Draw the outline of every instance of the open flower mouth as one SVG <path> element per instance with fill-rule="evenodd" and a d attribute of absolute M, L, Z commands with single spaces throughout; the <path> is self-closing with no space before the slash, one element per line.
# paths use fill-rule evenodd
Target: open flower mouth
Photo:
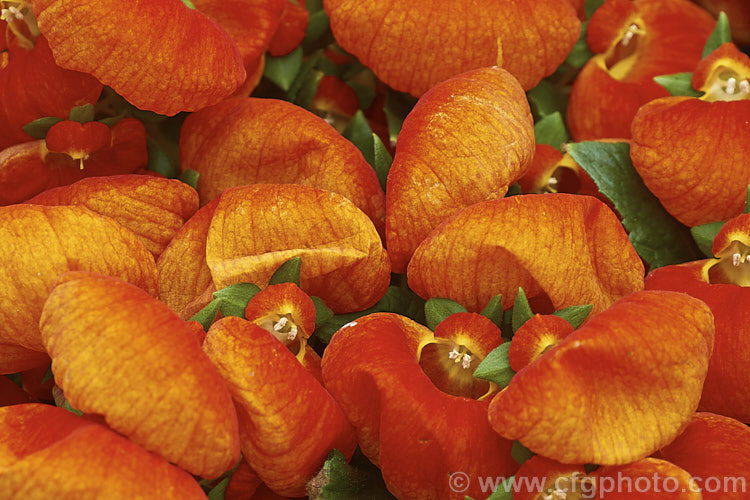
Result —
<path fill-rule="evenodd" d="M 739 241 L 734 240 L 726 250 L 717 255 L 718 258 L 707 262 L 703 270 L 704 280 L 712 284 L 733 284 L 741 286 L 750 286 L 750 247 Z"/>
<path fill-rule="evenodd" d="M 634 21 L 629 24 L 619 39 L 609 50 L 603 57 L 605 65 L 611 76 L 617 80 L 621 80 L 625 78 L 632 68 L 637 60 L 639 47 L 642 43 L 642 39 L 646 32 L 641 21 Z"/>

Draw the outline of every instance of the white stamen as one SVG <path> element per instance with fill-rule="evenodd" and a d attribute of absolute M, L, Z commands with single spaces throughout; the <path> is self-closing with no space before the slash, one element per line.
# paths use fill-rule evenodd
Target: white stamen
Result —
<path fill-rule="evenodd" d="M 457 359 L 459 356 L 460 354 L 455 348 L 448 354 L 449 358 L 450 359 Z"/>
<path fill-rule="evenodd" d="M 560 500 L 564 500 L 567 498 L 567 494 L 565 491 L 559 490 L 556 489 L 553 493 L 554 497 Z"/>
<path fill-rule="evenodd" d="M 289 333 L 287 335 L 287 339 L 290 340 L 290 341 L 295 339 L 297 335 L 298 331 L 296 325 L 293 325 L 290 329 Z"/>
<path fill-rule="evenodd" d="M 470 367 L 471 363 L 471 355 L 467 354 L 464 354 L 462 361 L 462 366 L 464 369 L 468 369 Z"/>
<path fill-rule="evenodd" d="M 736 83 L 737 83 L 736 79 L 732 77 L 727 80 L 725 91 L 727 94 L 732 95 L 735 93 L 736 87 Z"/>
<path fill-rule="evenodd" d="M 555 177 L 550 177 L 548 184 L 552 187 L 553 187 L 557 186 L 558 182 L 558 179 Z"/>
<path fill-rule="evenodd" d="M 732 256 L 732 265 L 736 267 L 740 265 L 742 261 L 742 256 L 738 253 L 734 253 Z"/>
<path fill-rule="evenodd" d="M 624 35 L 621 41 L 622 45 L 627 47 L 639 29 L 639 27 L 635 24 L 631 24 L 628 29 L 628 30 Z"/>
<path fill-rule="evenodd" d="M 746 94 L 750 92 L 750 82 L 747 81 L 749 80 L 741 80 L 739 84 L 739 88 L 741 93 Z"/>
<path fill-rule="evenodd" d="M 273 330 L 277 332 L 281 331 L 288 322 L 288 319 L 285 317 L 283 317 L 279 319 L 279 321 L 274 324 L 273 329 Z"/>
<path fill-rule="evenodd" d="M 543 500 L 554 500 L 553 496 L 551 494 L 543 493 L 542 496 Z"/>
<path fill-rule="evenodd" d="M 9 22 L 9 23 L 13 21 L 13 18 L 20 20 L 24 19 L 24 14 L 17 7 L 12 6 L 7 9 L 3 9 L 0 11 L 2 20 Z"/>

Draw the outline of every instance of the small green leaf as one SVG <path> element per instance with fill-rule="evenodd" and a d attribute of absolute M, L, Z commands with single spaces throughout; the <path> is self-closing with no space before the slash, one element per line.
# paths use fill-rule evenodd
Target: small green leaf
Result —
<path fill-rule="evenodd" d="M 68 120 L 73 121 L 80 123 L 86 123 L 94 120 L 95 112 L 93 104 L 89 103 L 81 106 L 73 107 L 69 113 Z"/>
<path fill-rule="evenodd" d="M 506 197 L 517 196 L 522 194 L 522 190 L 519 183 L 516 182 L 509 186 L 508 190 L 505 196 Z"/>
<path fill-rule="evenodd" d="M 581 29 L 579 38 L 571 50 L 566 58 L 565 63 L 575 68 L 582 68 L 588 60 L 594 55 L 590 49 L 587 42 L 587 29 L 588 21 L 581 22 Z"/>
<path fill-rule="evenodd" d="M 308 24 L 303 42 L 308 43 L 318 40 L 326 31 L 329 27 L 329 18 L 325 10 L 321 9 L 310 13 Z"/>
<path fill-rule="evenodd" d="M 460 304 L 447 298 L 430 298 L 425 304 L 425 314 L 427 326 L 434 331 L 436 326 L 452 314 L 460 312 L 467 312 L 466 308 Z"/>
<path fill-rule="evenodd" d="M 45 373 L 41 380 L 41 384 L 43 385 L 53 379 L 54 375 L 52 371 L 51 364 L 50 366 Z"/>
<path fill-rule="evenodd" d="M 4 375 L 17 385 L 22 388 L 22 375 L 19 371 L 19 373 L 8 374 Z"/>
<path fill-rule="evenodd" d="M 331 319 L 334 315 L 333 311 L 325 304 L 323 300 L 316 296 L 310 296 L 315 306 L 316 312 L 315 327 L 317 328 L 322 325 Z"/>
<path fill-rule="evenodd" d="M 520 465 L 521 465 L 526 461 L 536 455 L 536 454 L 527 448 L 519 441 L 515 440 L 512 445 L 511 454 L 512 458 Z"/>
<path fill-rule="evenodd" d="M 374 165 L 374 145 L 372 137 L 373 133 L 362 111 L 358 110 L 342 134 L 346 138 L 356 146 L 363 155 L 365 159 L 370 165 Z"/>
<path fill-rule="evenodd" d="M 390 142 L 395 145 L 405 118 L 417 102 L 417 99 L 407 94 L 394 91 L 389 89 L 386 94 L 385 104 L 383 109 L 386 116 Z"/>
<path fill-rule="evenodd" d="M 183 4 L 189 8 L 194 10 L 196 9 L 193 3 L 189 0 L 182 0 Z"/>
<path fill-rule="evenodd" d="M 703 93 L 695 90 L 692 86 L 692 73 L 686 72 L 657 76 L 653 78 L 655 82 L 663 87 L 673 96 L 683 96 L 700 97 Z"/>
<path fill-rule="evenodd" d="M 111 128 L 124 118 L 126 116 L 123 114 L 118 114 L 118 115 L 105 118 L 98 120 L 99 122 L 104 124 Z"/>
<path fill-rule="evenodd" d="M 568 98 L 561 90 L 560 88 L 546 79 L 539 81 L 539 84 L 527 92 L 527 97 L 535 114 L 535 118 L 538 120 L 558 111 L 563 116 L 565 116 Z"/>
<path fill-rule="evenodd" d="M 719 15 L 714 29 L 708 39 L 703 49 L 702 58 L 704 58 L 724 43 L 731 42 L 731 33 L 727 15 L 722 11 Z"/>
<path fill-rule="evenodd" d="M 534 126 L 534 131 L 537 144 L 547 144 L 557 149 L 561 149 L 562 144 L 567 143 L 570 139 L 564 120 L 559 111 L 555 111 L 539 120 Z"/>
<path fill-rule="evenodd" d="M 64 399 L 62 407 L 63 408 L 73 413 L 79 417 L 83 415 L 83 412 L 73 407 L 72 406 L 67 399 Z"/>
<path fill-rule="evenodd" d="M 282 57 L 267 57 L 264 76 L 270 80 L 283 90 L 288 91 L 301 69 L 303 56 L 303 49 L 301 46 L 290 53 Z"/>
<path fill-rule="evenodd" d="M 388 174 L 393 161 L 393 159 L 378 135 L 374 133 L 372 135 L 374 154 L 374 164 L 372 165 L 376 173 L 382 189 L 385 191 Z"/>
<path fill-rule="evenodd" d="M 177 178 L 179 180 L 192 187 L 192 188 L 197 190 L 197 186 L 199 179 L 199 173 L 191 169 L 187 169 L 181 173 Z"/>
<path fill-rule="evenodd" d="M 712 251 L 713 241 L 717 233 L 718 233 L 725 223 L 724 221 L 719 221 L 696 226 L 691 228 L 690 231 L 698 247 L 704 255 L 710 258 L 715 258 Z"/>
<path fill-rule="evenodd" d="M 280 265 L 270 278 L 269 285 L 273 285 L 283 283 L 293 283 L 300 287 L 301 257 L 297 256 L 292 258 Z"/>
<path fill-rule="evenodd" d="M 52 126 L 64 120 L 57 117 L 44 117 L 33 121 L 27 124 L 23 127 L 23 131 L 27 134 L 37 139 L 44 139 Z"/>
<path fill-rule="evenodd" d="M 223 316 L 236 316 L 241 318 L 245 318 L 245 310 L 250 299 L 261 290 L 257 285 L 250 283 L 237 283 L 213 292 L 213 298 L 219 301 L 219 309 Z"/>
<path fill-rule="evenodd" d="M 226 489 L 230 481 L 231 477 L 225 477 L 214 487 L 209 491 L 207 496 L 208 500 L 224 500 Z M 188 1 L 184 0 L 182 1 Z"/>
<path fill-rule="evenodd" d="M 584 8 L 587 19 L 590 19 L 595 11 L 605 3 L 605 0 L 585 0 Z"/>
<path fill-rule="evenodd" d="M 502 305 L 502 295 L 498 294 L 492 298 L 481 312 L 480 314 L 490 319 L 494 324 L 500 328 L 503 322 L 504 313 Z"/>
<path fill-rule="evenodd" d="M 476 368 L 473 375 L 474 377 L 490 381 L 496 384 L 501 388 L 507 387 L 515 373 L 510 366 L 508 357 L 508 353 L 511 343 L 509 342 L 504 342 L 488 354 Z"/>
<path fill-rule="evenodd" d="M 363 110 L 368 109 L 374 100 L 377 94 L 371 85 L 367 85 L 357 81 L 350 80 L 345 83 L 353 89 L 357 97 L 359 105 L 359 109 Z"/>
<path fill-rule="evenodd" d="M 353 498 L 363 488 L 363 483 L 361 475 L 352 467 L 348 464 L 344 455 L 339 451 L 335 449 L 329 453 L 321 471 L 317 478 L 323 484 L 319 491 L 317 498 L 331 500 L 347 500 Z"/>
<path fill-rule="evenodd" d="M 569 322 L 573 327 L 575 329 L 579 327 L 586 319 L 593 308 L 593 304 L 571 306 L 555 312 L 553 314 L 562 318 Z"/>
<path fill-rule="evenodd" d="M 527 321 L 533 317 L 533 313 L 530 306 L 524 291 L 520 286 L 518 292 L 512 311 L 512 328 L 514 333 Z"/>
<path fill-rule="evenodd" d="M 695 260 L 701 256 L 687 228 L 671 216 L 663 207 L 659 201 L 646 187 L 631 163 L 628 143 L 607 143 L 592 141 L 570 144 L 566 148 L 573 158 L 592 178 L 601 192 L 611 200 L 622 217 L 622 223 L 629 232 L 629 238 L 638 254 L 653 268 Z"/>
<path fill-rule="evenodd" d="M 587 463 L 585 464 L 584 465 L 584 469 L 587 475 L 599 468 L 599 465 L 595 464 Z"/>
<path fill-rule="evenodd" d="M 317 67 L 318 62 L 323 58 L 323 50 L 318 50 L 304 61 L 300 66 L 292 82 L 287 90 L 286 96 L 286 100 L 297 104 L 304 107 L 309 105 L 317 91 L 318 86 L 324 74 Z"/>
<path fill-rule="evenodd" d="M 148 136 L 147 140 L 148 160 L 148 170 L 151 171 L 156 172 L 168 178 L 176 178 L 179 174 L 179 169 L 173 165 L 169 158 L 162 148 L 152 139 Z"/>
<path fill-rule="evenodd" d="M 750 213 L 750 186 L 749 184 L 746 190 L 746 205 L 743 212 L 744 214 Z"/>
<path fill-rule="evenodd" d="M 213 300 L 191 318 L 190 317 L 190 321 L 196 321 L 200 323 L 203 327 L 204 331 L 208 331 L 216 316 L 219 310 L 220 300 Z"/>
<path fill-rule="evenodd" d="M 486 500 L 513 500 L 513 485 L 515 480 L 515 476 L 511 476 L 500 483 L 497 487 L 492 493 Z"/>

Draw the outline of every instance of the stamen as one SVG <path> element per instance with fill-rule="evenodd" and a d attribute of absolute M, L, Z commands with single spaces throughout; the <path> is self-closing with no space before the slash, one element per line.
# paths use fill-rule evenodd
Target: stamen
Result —
<path fill-rule="evenodd" d="M 732 95 L 735 93 L 737 80 L 733 77 L 732 77 L 727 80 L 727 84 L 725 90 L 726 94 Z"/>
<path fill-rule="evenodd" d="M 14 19 L 21 20 L 25 17 L 21 10 L 14 6 L 10 6 L 9 8 L 5 8 L 0 11 L 2 20 L 4 20 L 10 24 Z"/>
<path fill-rule="evenodd" d="M 627 47 L 639 30 L 639 26 L 635 24 L 631 24 L 628 29 L 628 30 L 624 35 L 621 41 L 622 46 Z"/>
<path fill-rule="evenodd" d="M 550 177 L 548 184 L 552 187 L 553 187 L 557 186 L 558 182 L 559 182 L 557 178 L 553 176 L 554 177 Z"/>
<path fill-rule="evenodd" d="M 553 493 L 553 494 L 555 498 L 560 500 L 564 500 L 567 498 L 567 494 L 565 491 L 559 490 L 555 490 Z"/>
<path fill-rule="evenodd" d="M 289 333 L 287 335 L 287 339 L 290 340 L 290 341 L 295 339 L 297 335 L 298 331 L 296 325 L 293 325 L 290 329 Z"/>
<path fill-rule="evenodd" d="M 741 80 L 739 84 L 739 88 L 741 93 L 745 94 L 750 93 L 750 82 L 747 81 L 749 80 Z"/>
<path fill-rule="evenodd" d="M 448 353 L 449 359 L 457 359 L 460 355 L 460 353 L 456 350 L 455 346 L 452 351 Z"/>
<path fill-rule="evenodd" d="M 278 322 L 276 322 L 273 326 L 273 330 L 277 332 L 281 331 L 286 325 L 288 322 L 288 318 L 284 317 L 281 317 Z"/>
<path fill-rule="evenodd" d="M 733 266 L 737 267 L 741 264 L 742 260 L 742 257 L 740 253 L 734 253 L 732 256 L 732 262 Z"/>
<path fill-rule="evenodd" d="M 463 355 L 462 364 L 462 368 L 467 369 L 470 367 L 472 358 L 470 354 L 465 354 Z"/>

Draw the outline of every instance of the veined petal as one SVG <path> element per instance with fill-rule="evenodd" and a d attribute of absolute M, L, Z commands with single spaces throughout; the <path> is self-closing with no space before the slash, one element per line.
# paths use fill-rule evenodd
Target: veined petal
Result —
<path fill-rule="evenodd" d="M 311 376 L 286 347 L 263 328 L 237 317 L 226 317 L 213 324 L 207 335 L 203 348 L 226 382 L 237 408 L 243 457 L 266 485 L 279 494 L 294 497 L 305 495 L 305 485 L 321 468 L 330 450 L 336 448 L 350 458 L 356 446 L 354 433 L 339 406 L 318 380 Z"/>
<path fill-rule="evenodd" d="M 182 226 L 198 209 L 198 197 L 196 192 L 186 184 L 179 181 L 143 175 L 125 175 L 88 178 L 71 185 L 46 191 L 29 200 L 29 204 L 54 205 L 81 205 L 95 212 L 113 219 L 136 234 L 147 249 L 157 258 L 170 242 L 175 234 Z"/>
<path fill-rule="evenodd" d="M 206 244 L 206 260 L 216 287 L 220 289 L 238 282 L 249 282 L 265 288 L 274 271 L 284 262 L 298 256 L 302 258 L 300 277 L 301 287 L 306 293 L 320 297 L 331 309 L 338 313 L 357 311 L 372 306 L 385 294 L 390 280 L 390 264 L 378 234 L 370 219 L 349 200 L 338 194 L 300 185 L 259 184 L 226 190 L 221 196 L 209 228 Z"/>
<path fill-rule="evenodd" d="M 315 327 L 316 312 L 315 305 L 311 298 L 294 283 L 283 283 L 275 285 L 271 285 L 259 292 L 250 299 L 245 311 L 245 319 L 267 330 L 286 344 L 285 340 L 292 341 L 298 336 L 304 339 L 309 338 Z"/>
<path fill-rule="evenodd" d="M 187 473 L 103 426 L 78 417 L 63 409 L 41 404 L 27 404 L 0 408 L 0 425 L 7 431 L 0 434 L 0 490 L 6 499 L 41 500 L 54 499 L 106 498 L 114 500 L 138 498 L 169 499 L 200 499 L 205 497 L 198 483 Z"/>
<path fill-rule="evenodd" d="M 557 493 L 557 497 L 567 498 L 567 495 L 594 498 L 592 495 L 596 493 L 595 486 L 593 479 L 587 477 L 583 466 L 579 464 L 562 464 L 554 460 L 539 455 L 535 455 L 524 462 L 515 475 L 515 484 L 517 488 L 512 492 L 514 500 L 535 500 L 544 499 L 546 494 L 552 500 L 557 500 L 555 493 Z"/>
<path fill-rule="evenodd" d="M 415 249 L 438 224 L 455 212 L 478 202 L 500 198 L 506 193 L 509 186 L 524 174 L 530 165 L 534 154 L 533 119 L 522 89 L 514 77 L 505 70 L 495 67 L 470 71 L 437 85 L 423 96 L 407 117 L 399 134 L 396 154 L 388 176 L 386 210 L 386 238 L 394 272 L 403 273 Z"/>
<path fill-rule="evenodd" d="M 309 17 L 309 13 L 304 4 L 300 5 L 295 2 L 290 0 L 286 0 L 279 27 L 272 39 L 268 47 L 269 53 L 274 56 L 282 56 L 289 53 L 302 43 L 308 25 Z"/>
<path fill-rule="evenodd" d="M 466 71 L 482 67 L 500 65 L 514 75 L 528 91 L 543 77 L 550 74 L 560 65 L 578 37 L 580 23 L 572 6 L 566 0 L 540 0 L 533 2 L 518 0 L 495 0 L 481 4 L 481 8 L 467 0 L 435 3 L 429 0 L 393 0 L 374 2 L 361 2 L 354 0 L 325 0 L 324 5 L 330 18 L 331 28 L 339 44 L 373 70 L 377 76 L 394 89 L 419 96 L 438 83 Z"/>
<path fill-rule="evenodd" d="M 178 0 L 165 0 L 136 4 L 114 0 L 78 0 L 72 5 L 62 0 L 33 0 L 32 5 L 41 31 L 48 40 L 56 61 L 61 67 L 91 74 L 104 84 L 109 86 L 138 108 L 172 116 L 181 111 L 194 111 L 217 102 L 233 93 L 243 82 L 246 76 L 240 53 L 230 37 L 218 24 L 196 10 L 190 9 Z"/>
<path fill-rule="evenodd" d="M 47 149 L 51 152 L 64 153 L 74 159 L 81 159 L 94 152 L 109 146 L 111 142 L 111 132 L 109 127 L 103 123 L 94 121 L 85 123 L 80 123 L 75 121 L 65 120 L 51 126 L 45 138 Z"/>
<path fill-rule="evenodd" d="M 230 395 L 219 374 L 201 349 L 191 324 L 180 319 L 164 304 L 135 287 L 116 279 L 90 273 L 67 273 L 47 298 L 40 321 L 43 342 L 52 359 L 52 368 L 56 381 L 72 406 L 86 413 L 102 415 L 110 427 L 150 451 L 155 452 L 193 474 L 212 479 L 231 468 L 239 459 L 239 440 L 237 418 Z"/>
<path fill-rule="evenodd" d="M 15 344 L 0 343 L 0 374 L 10 374 L 36 367 L 48 365 L 50 361 L 48 355 L 44 352 L 28 349 Z"/>
<path fill-rule="evenodd" d="M 607 309 L 616 299 L 643 288 L 643 266 L 616 216 L 601 202 L 591 197 L 563 194 L 517 196 L 476 204 L 454 215 L 443 223 L 425 239 L 416 251 L 408 269 L 409 286 L 422 298 L 439 297 L 449 298 L 460 303 L 470 311 L 480 311 L 496 294 L 502 294 L 504 304 L 513 304 L 520 285 L 529 298 L 546 293 L 556 309 L 583 304 L 592 304 L 594 313 Z"/>
<path fill-rule="evenodd" d="M 635 497 L 645 500 L 653 499 L 658 500 L 664 499 L 683 500 L 701 500 L 709 498 L 702 494 L 700 488 L 695 482 L 688 471 L 670 462 L 655 458 L 646 458 L 627 465 L 602 467 L 592 473 L 596 481 L 597 497 L 607 500 L 629 500 Z"/>
<path fill-rule="evenodd" d="M 385 210 L 385 197 L 375 172 L 355 146 L 343 137 L 321 118 L 294 104 L 273 99 L 243 98 L 226 101 L 192 114 L 185 122 L 181 132 L 180 146 L 181 168 L 199 171 L 198 191 L 203 203 L 210 201 L 227 188 L 260 183 L 291 183 L 305 185 L 338 193 L 348 198 L 372 219 L 379 231 L 383 229 Z"/>
<path fill-rule="evenodd" d="M 625 464 L 644 458 L 671 441 L 681 432 L 697 408 L 713 345 L 713 317 L 705 303 L 684 294 L 660 291 L 645 291 L 632 294 L 620 300 L 607 310 L 593 317 L 559 344 L 515 375 L 508 387 L 494 398 L 489 407 L 489 419 L 494 429 L 507 439 L 517 439 L 533 451 L 564 463 L 595 463 L 605 465 Z"/>
<path fill-rule="evenodd" d="M 101 216 L 81 207 L 49 207 L 34 205 L 14 205 L 0 208 L 0 254 L 4 256 L 4 264 L 0 269 L 0 303 L 5 304 L 0 310 L 0 344 L 17 345 L 43 353 L 45 349 L 39 333 L 39 320 L 44 302 L 54 286 L 59 274 L 75 270 L 98 272 L 118 277 L 142 288 L 152 295 L 157 293 L 158 281 L 153 257 L 131 232 L 110 219 Z M 33 363 L 27 369 L 38 365 Z"/>
<path fill-rule="evenodd" d="M 562 318 L 554 315 L 541 315 L 537 314 L 524 323 L 514 334 L 508 353 L 509 361 L 512 369 L 517 372 L 523 369 L 541 356 L 548 350 L 560 343 L 568 335 L 574 331 L 572 325 Z"/>

